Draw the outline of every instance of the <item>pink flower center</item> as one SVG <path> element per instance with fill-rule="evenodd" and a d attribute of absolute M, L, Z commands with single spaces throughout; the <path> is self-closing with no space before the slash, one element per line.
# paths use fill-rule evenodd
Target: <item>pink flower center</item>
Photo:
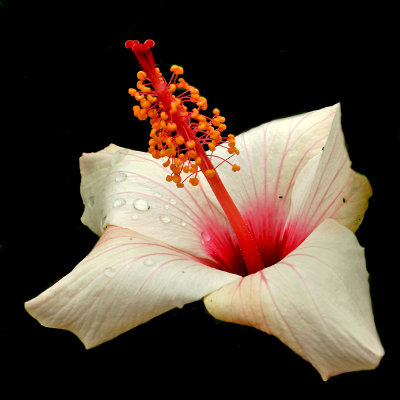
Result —
<path fill-rule="evenodd" d="M 276 206 L 272 206 L 268 209 L 268 201 L 251 204 L 243 214 L 243 218 L 250 230 L 255 242 L 264 268 L 274 265 L 281 260 L 292 251 L 307 237 L 308 233 L 305 229 L 299 229 L 299 225 L 293 223 L 286 225 L 287 214 L 277 212 Z M 216 226 L 212 220 L 204 223 L 202 231 L 202 244 L 206 251 L 216 264 L 211 266 L 215 268 L 240 275 L 245 276 L 256 271 L 248 271 L 244 258 L 242 256 L 239 243 L 235 235 L 230 228 L 226 226 Z M 290 228 L 295 225 L 295 229 Z"/>

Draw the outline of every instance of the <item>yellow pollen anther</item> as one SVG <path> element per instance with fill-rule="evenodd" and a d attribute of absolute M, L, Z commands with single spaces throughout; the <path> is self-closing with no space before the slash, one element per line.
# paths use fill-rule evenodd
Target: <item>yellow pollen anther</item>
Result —
<path fill-rule="evenodd" d="M 177 125 L 174 123 L 168 123 L 167 126 L 167 130 L 170 131 L 175 131 L 177 129 Z"/>
<path fill-rule="evenodd" d="M 206 177 L 210 178 L 214 177 L 215 173 L 215 170 L 213 169 L 209 169 L 205 171 L 205 173 Z"/>
<path fill-rule="evenodd" d="M 196 165 L 200 165 L 202 161 L 203 160 L 199 157 L 197 157 L 195 161 Z"/>
<path fill-rule="evenodd" d="M 184 144 L 185 141 L 183 137 L 182 136 L 178 136 L 174 138 L 176 139 L 175 140 L 178 145 L 180 145 Z"/>
<path fill-rule="evenodd" d="M 202 131 L 206 129 L 207 128 L 207 124 L 205 122 L 201 122 L 200 124 L 199 122 L 198 128 L 201 132 Z"/>
<path fill-rule="evenodd" d="M 196 108 L 195 107 L 192 111 L 192 118 L 197 119 L 197 117 L 199 114 L 199 110 Z"/>
<path fill-rule="evenodd" d="M 220 114 L 220 110 L 218 108 L 214 108 L 213 113 L 216 117 L 217 116 Z"/>
<path fill-rule="evenodd" d="M 182 179 L 180 175 L 174 175 L 172 179 L 174 183 L 180 183 Z"/>
<path fill-rule="evenodd" d="M 144 95 L 139 93 L 140 92 L 136 92 L 134 95 L 135 99 L 138 101 L 142 100 L 144 97 Z"/>
<path fill-rule="evenodd" d="M 197 178 L 190 178 L 189 181 L 193 186 L 197 186 L 199 183 L 199 179 Z"/>
<path fill-rule="evenodd" d="M 195 147 L 196 146 L 196 142 L 194 140 L 190 140 L 186 142 L 186 145 L 188 149 L 191 149 Z"/>
<path fill-rule="evenodd" d="M 138 117 L 139 111 L 141 110 L 140 106 L 136 105 L 132 107 L 135 117 Z"/>
<path fill-rule="evenodd" d="M 130 88 L 129 87 L 128 92 L 131 96 L 134 96 L 136 93 L 137 92 L 136 89 Z"/>
<path fill-rule="evenodd" d="M 175 73 L 177 75 L 182 75 L 183 73 L 183 68 L 177 65 L 172 65 L 170 69 L 170 71 Z"/>
<path fill-rule="evenodd" d="M 233 164 L 232 167 L 232 171 L 234 171 L 235 172 L 240 170 L 240 166 L 236 164 Z"/>
<path fill-rule="evenodd" d="M 177 184 L 176 182 L 176 187 L 179 188 L 183 188 L 184 186 L 184 184 L 180 182 L 178 182 Z"/>
<path fill-rule="evenodd" d="M 143 109 L 141 109 L 138 114 L 139 121 L 140 120 L 145 120 L 147 117 L 147 111 Z"/>
<path fill-rule="evenodd" d="M 195 150 L 191 150 L 187 152 L 188 157 L 194 159 L 197 157 L 197 154 Z"/>
<path fill-rule="evenodd" d="M 167 175 L 166 177 L 166 181 L 171 182 L 173 178 L 172 179 L 172 175 Z"/>
<path fill-rule="evenodd" d="M 236 153 L 236 149 L 237 150 L 235 147 L 231 147 L 228 149 L 228 153 L 231 154 Z"/>
<path fill-rule="evenodd" d="M 144 81 L 145 78 L 146 80 L 147 74 L 143 71 L 139 71 L 137 74 L 137 78 L 142 81 Z"/>
<path fill-rule="evenodd" d="M 153 103 L 157 101 L 157 98 L 152 96 L 153 95 L 147 95 L 147 100 L 151 103 Z"/>

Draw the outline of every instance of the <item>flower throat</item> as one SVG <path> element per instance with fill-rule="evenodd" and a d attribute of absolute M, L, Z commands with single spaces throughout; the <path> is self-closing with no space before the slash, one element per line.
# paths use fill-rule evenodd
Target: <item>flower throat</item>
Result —
<path fill-rule="evenodd" d="M 150 119 L 151 127 L 149 146 L 149 151 L 155 159 L 168 158 L 162 165 L 170 170 L 165 180 L 174 183 L 179 188 L 183 188 L 187 181 L 193 186 L 197 186 L 199 182 L 198 176 L 199 172 L 204 175 L 226 215 L 237 238 L 246 269 L 248 274 L 256 272 L 264 267 L 255 241 L 248 227 L 219 177 L 216 168 L 223 163 L 230 163 L 233 172 L 239 171 L 240 167 L 230 161 L 239 151 L 235 146 L 235 137 L 231 134 L 224 137 L 223 133 L 226 129 L 225 120 L 216 107 L 213 111 L 213 117 L 210 118 L 200 113 L 208 108 L 207 100 L 199 95 L 199 91 L 179 76 L 183 74 L 183 68 L 176 65 L 171 66 L 172 77 L 169 82 L 165 80 L 160 71 L 156 66 L 151 49 L 155 43 L 151 40 L 147 40 L 142 44 L 137 41 L 128 40 L 125 44 L 126 48 L 131 49 L 135 55 L 142 69 L 137 75 L 137 89 L 129 88 L 129 94 L 135 98 L 141 104 L 133 106 L 134 115 L 141 120 Z M 213 155 L 217 145 L 227 148 L 227 158 Z M 184 103 L 192 103 L 193 107 L 190 111 Z M 217 166 L 213 166 L 212 159 L 218 162 Z M 203 146 L 207 146 L 209 153 L 205 151 Z M 174 93 L 182 91 L 179 95 Z"/>

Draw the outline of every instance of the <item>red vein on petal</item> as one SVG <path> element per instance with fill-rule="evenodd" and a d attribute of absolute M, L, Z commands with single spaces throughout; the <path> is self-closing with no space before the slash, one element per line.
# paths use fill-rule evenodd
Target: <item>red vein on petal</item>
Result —
<path fill-rule="evenodd" d="M 333 335 L 332 334 L 326 321 L 319 307 L 312 294 L 312 292 L 309 288 L 305 279 L 304 278 L 297 269 L 291 264 L 284 261 L 283 261 L 279 263 L 285 265 L 287 265 L 298 277 L 298 278 L 304 287 L 310 298 L 317 313 L 325 328 L 325 329 L 327 336 L 331 337 L 332 341 L 335 342 L 336 346 L 340 349 L 340 344 L 337 340 L 335 336 Z"/>
<path fill-rule="evenodd" d="M 272 293 L 272 291 L 267 280 L 264 275 L 263 271 L 260 271 L 261 276 L 262 280 L 268 291 L 273 304 L 274 304 L 276 310 L 280 316 L 285 325 L 286 325 L 294 340 L 298 345 L 301 350 L 303 356 L 304 355 L 305 357 L 306 352 L 305 352 L 303 347 L 294 333 L 290 325 L 284 317 L 283 314 L 278 306 L 274 297 Z M 301 315 L 296 306 L 288 297 L 276 283 L 272 282 L 271 282 L 288 300 L 292 305 L 294 309 L 299 314 L 300 318 L 304 319 Z M 284 341 L 281 338 L 282 342 Z"/>
<path fill-rule="evenodd" d="M 363 311 L 359 306 L 358 299 L 353 295 L 352 288 L 347 285 L 345 280 L 341 274 L 334 268 L 329 264 L 315 255 L 304 253 L 298 253 L 296 252 L 295 254 L 287 256 L 286 258 L 294 256 L 294 257 L 298 256 L 302 256 L 314 259 L 315 260 L 330 270 L 333 274 L 342 284 L 348 294 L 353 300 L 353 304 L 349 304 L 348 307 L 352 306 L 357 305 L 357 309 L 356 313 L 359 315 L 364 316 L 364 312 Z M 368 322 L 369 321 L 365 320 L 363 321 L 369 326 Z M 325 251 L 329 251 L 331 249 L 324 248 Z"/>
<path fill-rule="evenodd" d="M 316 148 L 318 143 L 326 141 L 327 137 L 328 136 L 324 136 L 319 138 L 309 146 L 309 147 L 304 153 L 302 157 L 296 166 L 292 174 L 291 179 L 287 187 L 287 190 L 283 196 L 285 199 L 288 195 L 298 171 L 303 162 L 309 153 Z"/>

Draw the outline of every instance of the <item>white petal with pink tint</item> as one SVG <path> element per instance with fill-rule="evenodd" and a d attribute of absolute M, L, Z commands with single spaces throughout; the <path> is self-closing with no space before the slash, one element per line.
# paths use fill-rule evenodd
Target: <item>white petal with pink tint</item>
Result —
<path fill-rule="evenodd" d="M 341 224 L 347 227 L 354 232 L 356 231 L 362 222 L 365 213 L 368 207 L 368 200 L 372 194 L 372 189 L 368 180 L 365 176 L 352 171 L 351 173 L 349 181 L 342 194 L 342 201 L 339 207 L 331 217 Z"/>
<path fill-rule="evenodd" d="M 291 208 L 286 230 L 296 232 L 303 231 L 304 238 L 323 221 L 333 215 L 343 204 L 343 194 L 345 190 L 351 183 L 352 174 L 350 166 L 350 161 L 345 147 L 343 134 L 341 129 L 340 120 L 340 110 L 338 107 L 332 124 L 330 134 L 322 152 L 310 160 L 308 162 L 299 173 L 293 188 L 291 199 Z M 295 247 L 298 243 L 291 246 Z"/>
<path fill-rule="evenodd" d="M 321 153 L 329 134 L 333 119 L 340 105 L 336 105 L 301 115 L 275 120 L 252 129 L 237 136 L 236 141 L 236 146 L 240 151 L 240 155 L 232 158 L 232 162 L 240 165 L 241 171 L 234 173 L 226 162 L 218 168 L 218 172 L 237 206 L 241 209 L 246 208 L 248 204 L 258 201 L 262 202 L 269 206 L 273 203 L 278 208 L 289 198 L 292 188 L 298 174 L 310 159 Z M 214 154 L 226 159 L 227 151 L 220 145 Z M 220 161 L 216 158 L 213 164 L 217 165 Z"/>
<path fill-rule="evenodd" d="M 81 169 L 82 177 L 81 192 L 85 207 L 82 221 L 100 236 L 106 226 L 114 225 L 130 229 L 200 257 L 208 257 L 201 244 L 201 232 L 209 224 L 229 227 L 227 220 L 219 206 L 213 205 L 206 194 L 202 184 L 196 187 L 189 184 L 181 189 L 176 188 L 175 184 L 166 182 L 166 176 L 171 172 L 162 166 L 163 160 L 155 160 L 150 154 L 121 148 L 112 144 L 105 149 L 96 153 L 84 154 L 81 159 Z"/>
<path fill-rule="evenodd" d="M 166 311 L 200 299 L 211 292 L 230 282 L 240 279 L 236 276 L 204 265 L 202 260 L 184 253 L 163 243 L 157 242 L 129 230 L 116 227 L 112 227 L 107 229 L 91 253 L 69 274 L 37 297 L 26 303 L 26 310 L 44 326 L 69 330 L 75 333 L 88 348 L 98 345 Z"/>
<path fill-rule="evenodd" d="M 206 297 L 205 304 L 210 313 L 220 320 L 253 326 L 277 337 L 314 366 L 325 380 L 340 373 L 363 369 L 373 369 L 378 365 L 384 353 L 374 323 L 369 292 L 368 278 L 363 251 L 352 232 L 331 219 L 327 219 L 296 249 L 281 261 L 275 265 L 231 283 Z"/>

